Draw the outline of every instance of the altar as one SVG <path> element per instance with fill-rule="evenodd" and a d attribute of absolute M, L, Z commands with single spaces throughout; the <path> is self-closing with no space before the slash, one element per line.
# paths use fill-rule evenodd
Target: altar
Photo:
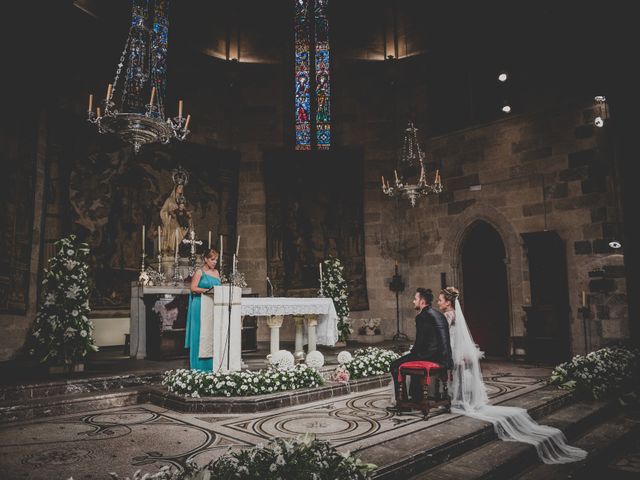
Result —
<path fill-rule="evenodd" d="M 315 351 L 318 345 L 334 346 L 338 339 L 337 316 L 332 299 L 328 298 L 253 297 L 243 296 L 240 300 L 240 316 L 266 317 L 270 332 L 270 353 L 274 353 L 280 349 L 280 329 L 286 316 L 292 316 L 296 326 L 295 353 L 301 352 L 304 344 L 308 344 L 308 352 Z M 148 320 L 148 311 L 159 295 L 165 294 L 176 295 L 188 295 L 190 291 L 186 286 L 147 286 L 133 283 L 131 293 L 130 357 L 138 359 L 147 358 Z"/>

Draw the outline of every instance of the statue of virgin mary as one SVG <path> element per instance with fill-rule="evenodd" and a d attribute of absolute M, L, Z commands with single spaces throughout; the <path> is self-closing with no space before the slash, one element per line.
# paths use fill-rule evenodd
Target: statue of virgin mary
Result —
<path fill-rule="evenodd" d="M 162 223 L 163 254 L 174 254 L 176 243 L 176 231 L 178 236 L 177 241 L 180 242 L 185 238 L 191 228 L 191 220 L 192 214 L 188 207 L 184 193 L 184 189 L 188 182 L 188 175 L 186 171 L 179 166 L 178 169 L 174 171 L 172 176 L 174 184 L 172 191 L 167 197 L 160 211 L 160 216 Z"/>

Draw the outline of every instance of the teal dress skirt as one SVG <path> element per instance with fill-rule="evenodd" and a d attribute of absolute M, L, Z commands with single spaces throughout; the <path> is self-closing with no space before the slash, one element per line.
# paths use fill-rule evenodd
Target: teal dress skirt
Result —
<path fill-rule="evenodd" d="M 189 297 L 189 303 L 187 315 L 185 345 L 190 351 L 189 357 L 191 369 L 195 369 L 213 372 L 213 358 L 199 358 L 199 348 L 201 323 L 201 294 L 191 293 Z M 207 274 L 203 270 L 201 278 L 197 286 L 200 288 L 208 289 L 214 286 L 221 285 L 220 279 Z"/>

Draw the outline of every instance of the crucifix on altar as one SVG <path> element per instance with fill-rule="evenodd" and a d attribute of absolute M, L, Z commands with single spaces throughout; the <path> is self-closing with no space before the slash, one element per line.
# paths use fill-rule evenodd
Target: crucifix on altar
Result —
<path fill-rule="evenodd" d="M 201 245 L 204 243 L 200 240 L 195 240 L 195 232 L 192 228 L 189 233 L 189 238 L 182 239 L 182 243 L 190 245 L 190 255 L 189 259 L 190 261 L 189 276 L 192 276 L 195 270 L 196 260 L 195 249 L 196 245 Z"/>

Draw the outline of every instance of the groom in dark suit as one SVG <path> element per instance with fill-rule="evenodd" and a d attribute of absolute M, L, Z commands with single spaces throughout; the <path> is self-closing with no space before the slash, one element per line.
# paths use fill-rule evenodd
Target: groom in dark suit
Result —
<path fill-rule="evenodd" d="M 433 294 L 431 289 L 417 288 L 413 302 L 418 314 L 415 319 L 416 325 L 416 340 L 409 353 L 392 362 L 390 368 L 396 391 L 398 386 L 398 371 L 401 364 L 410 361 L 430 361 L 438 364 L 444 368 L 452 370 L 453 366 L 448 323 L 443 314 L 436 310 L 432 309 Z M 418 402 L 422 397 L 422 390 L 421 385 L 411 385 L 410 396 Z"/>

